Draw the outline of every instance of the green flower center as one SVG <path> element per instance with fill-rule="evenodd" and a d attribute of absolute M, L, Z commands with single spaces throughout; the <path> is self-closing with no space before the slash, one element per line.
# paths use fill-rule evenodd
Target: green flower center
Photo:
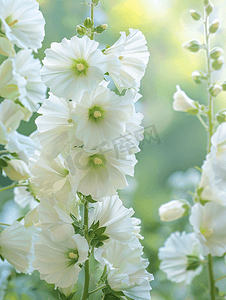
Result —
<path fill-rule="evenodd" d="M 198 256 L 192 255 L 187 255 L 187 271 L 192 270 L 196 270 L 200 265 L 200 260 Z"/>
<path fill-rule="evenodd" d="M 18 24 L 18 20 L 12 20 L 12 16 L 8 16 L 5 20 L 5 21 L 8 25 L 11 29 L 17 22 Z"/>
<path fill-rule="evenodd" d="M 69 265 L 73 265 L 77 263 L 79 258 L 78 250 L 76 248 L 75 250 L 71 250 L 68 254 L 68 259 L 69 257 L 70 261 Z"/>
<path fill-rule="evenodd" d="M 89 67 L 89 66 L 88 62 L 82 58 L 75 60 L 73 62 L 72 68 L 75 73 L 77 77 L 80 76 L 85 76 L 87 75 L 87 71 Z"/>
<path fill-rule="evenodd" d="M 88 115 L 90 120 L 96 122 L 96 123 L 102 120 L 103 120 L 105 111 L 104 111 L 102 107 L 96 105 L 88 109 Z"/>
<path fill-rule="evenodd" d="M 206 238 L 210 237 L 213 233 L 213 229 L 212 228 L 208 229 L 204 228 L 200 230 L 200 231 L 205 238 Z"/>
<path fill-rule="evenodd" d="M 104 155 L 99 155 L 95 154 L 91 156 L 90 155 L 88 164 L 92 169 L 97 170 L 101 168 L 101 167 L 105 167 L 106 161 L 106 160 Z"/>

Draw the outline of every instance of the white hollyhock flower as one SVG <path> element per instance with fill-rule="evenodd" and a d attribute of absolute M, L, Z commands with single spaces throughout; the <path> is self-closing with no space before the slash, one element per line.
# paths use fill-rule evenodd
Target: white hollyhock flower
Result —
<path fill-rule="evenodd" d="M 0 5 L 1 9 L 0 16 L 1 24 L 0 29 L 12 43 L 16 44 L 20 48 L 30 48 L 37 52 L 37 49 L 41 48 L 42 44 L 41 43 L 44 37 L 44 27 L 45 21 L 42 14 L 39 10 L 39 5 L 36 0 L 0 0 Z"/>
<path fill-rule="evenodd" d="M 48 232 L 42 232 L 38 235 L 41 241 L 35 244 L 35 255 L 36 259 L 33 264 L 34 268 L 40 272 L 40 278 L 51 284 L 55 284 L 55 288 L 59 287 L 63 288 L 72 287 L 77 283 L 79 273 L 81 269 L 79 265 L 86 261 L 88 258 L 88 253 L 89 247 L 87 241 L 82 236 L 78 235 L 74 235 L 63 242 L 53 242 L 50 237 Z"/>
<path fill-rule="evenodd" d="M 186 215 L 190 207 L 190 204 L 185 200 L 173 200 L 169 202 L 164 204 L 159 207 L 159 211 L 160 219 L 167 222 L 176 220 Z"/>
<path fill-rule="evenodd" d="M 192 207 L 191 211 L 191 215 L 189 219 L 192 226 L 199 240 L 203 247 L 203 251 L 204 255 L 210 254 L 214 256 L 222 256 L 226 251 L 226 220 L 225 216 L 226 212 L 226 207 L 214 202 L 209 202 L 204 205 L 197 203 Z"/>
<path fill-rule="evenodd" d="M 74 234 L 74 229 L 71 224 L 75 221 L 70 216 L 71 212 L 79 221 L 80 217 L 79 213 L 78 198 L 72 197 L 66 204 L 62 201 L 57 201 L 53 199 L 41 199 L 40 203 L 37 209 L 39 216 L 40 222 L 37 226 L 43 229 L 49 229 L 51 238 L 55 242 L 59 242 L 67 239 Z"/>
<path fill-rule="evenodd" d="M 14 188 L 14 200 L 20 207 L 25 208 L 28 204 L 31 210 L 38 206 L 38 202 L 36 201 L 34 197 L 29 190 L 28 187 L 24 186 L 21 186 Z"/>
<path fill-rule="evenodd" d="M 4 258 L 14 267 L 19 271 L 25 273 L 28 271 L 29 265 L 29 253 L 31 248 L 32 242 L 32 238 L 33 228 L 26 228 L 18 222 L 17 222 L 3 230 L 0 234 L 0 255 Z"/>
<path fill-rule="evenodd" d="M 202 248 L 194 232 L 188 234 L 185 232 L 174 232 L 169 236 L 164 245 L 164 247 L 159 248 L 159 259 L 161 260 L 160 269 L 161 270 L 166 273 L 168 279 L 174 282 L 181 283 L 190 284 L 194 277 L 195 277 L 201 273 L 203 268 L 201 262 L 205 259 L 202 255 Z"/>
<path fill-rule="evenodd" d="M 61 43 L 51 43 L 51 49 L 45 50 L 46 56 L 43 62 L 44 66 L 41 71 L 43 81 L 57 97 L 63 97 L 77 101 L 79 101 L 80 95 L 84 92 L 96 88 L 103 79 L 104 74 L 106 71 L 105 57 L 102 52 L 98 49 L 99 43 L 91 40 L 86 36 L 79 38 L 75 36 L 68 40 L 64 38 Z"/>
<path fill-rule="evenodd" d="M 39 133 L 38 137 L 42 146 L 50 153 L 51 153 L 54 159 L 58 154 L 63 152 L 67 152 L 76 145 L 77 147 L 83 143 L 77 140 L 74 134 L 76 129 L 76 125 L 72 118 L 72 110 L 74 109 L 73 105 L 74 103 L 70 102 L 64 98 L 59 98 L 50 93 L 50 98 L 46 99 L 38 111 L 43 116 L 39 116 L 35 121 L 37 125 Z"/>
<path fill-rule="evenodd" d="M 122 202 L 117 195 L 110 197 L 106 197 L 102 202 L 98 202 L 92 205 L 89 215 L 89 228 L 93 222 L 95 223 L 99 221 L 99 227 L 106 227 L 105 232 L 104 230 L 104 235 L 106 235 L 112 239 L 127 243 L 134 237 L 134 226 L 131 217 L 134 213 L 132 208 L 128 209 L 123 206 Z"/>
<path fill-rule="evenodd" d="M 138 88 L 140 84 L 140 81 L 144 75 L 145 71 L 149 58 L 149 54 L 144 35 L 139 30 L 135 29 L 129 29 L 130 34 L 126 38 L 126 33 L 121 31 L 121 36 L 117 42 L 107 49 L 105 50 L 104 54 L 106 54 L 108 59 L 108 71 L 114 82 L 120 92 L 124 89 L 131 88 Z M 114 60 L 115 56 L 117 59 L 117 65 Z M 118 67 L 119 62 L 121 63 L 120 68 Z"/>
<path fill-rule="evenodd" d="M 31 175 L 28 166 L 24 161 L 18 159 L 15 159 L 7 161 L 6 160 L 7 166 L 3 166 L 2 168 L 5 173 L 10 179 L 14 181 L 27 180 Z"/>
<path fill-rule="evenodd" d="M 100 85 L 93 91 L 84 93 L 82 99 L 77 105 L 74 111 L 73 118 L 77 122 L 76 137 L 80 140 L 84 141 L 84 146 L 88 149 L 96 148 L 104 142 L 108 142 L 124 133 L 126 129 L 126 124 L 130 119 L 134 108 L 133 101 L 133 91 L 128 91 L 125 96 L 120 97 L 109 89 Z"/>
<path fill-rule="evenodd" d="M 174 100 L 173 105 L 173 109 L 176 111 L 181 111 L 185 112 L 189 110 L 197 110 L 197 114 L 199 110 L 197 106 L 196 107 L 196 102 L 188 97 L 185 92 L 180 89 L 179 85 L 177 85 L 176 88 L 177 88 L 177 92 L 174 94 L 173 98 Z"/>
<path fill-rule="evenodd" d="M 39 104 L 43 102 L 46 96 L 46 87 L 42 82 L 40 74 L 41 64 L 39 60 L 34 58 L 31 49 L 24 50 L 20 50 L 14 57 L 15 65 L 15 69 L 16 73 L 26 80 L 26 85 L 25 87 L 26 91 L 25 95 L 21 94 L 19 97 L 19 101 L 30 111 L 37 111 Z"/>
<path fill-rule="evenodd" d="M 106 149 L 99 151 L 87 152 L 81 148 L 76 148 L 71 151 L 68 159 L 68 163 L 73 163 L 74 167 L 73 176 L 73 180 L 71 184 L 72 188 L 86 195 L 90 195 L 95 198 L 115 195 L 117 189 L 121 189 L 128 185 L 125 176 L 126 175 L 134 176 L 134 166 L 137 161 L 134 155 L 127 155 L 127 152 L 120 153 L 119 157 L 117 158 L 114 150 L 110 149 Z M 72 171 L 72 165 L 71 168 Z"/>
<path fill-rule="evenodd" d="M 31 173 L 34 175 L 30 178 L 30 182 L 37 186 L 38 186 L 39 190 L 38 197 L 50 197 L 54 195 L 60 200 L 67 199 L 68 195 L 71 190 L 71 188 L 68 176 L 69 172 L 64 165 L 64 160 L 62 156 L 59 156 L 52 160 L 49 159 L 48 154 L 43 152 L 35 151 L 34 156 L 30 159 L 30 163 Z"/>
<path fill-rule="evenodd" d="M 154 279 L 152 274 L 148 273 L 145 269 L 149 265 L 148 260 L 141 257 L 142 253 L 142 247 L 130 248 L 129 244 L 125 244 L 112 240 L 103 246 L 103 247 L 96 249 L 94 255 L 96 260 L 104 267 L 106 266 L 106 279 L 108 284 L 113 291 L 122 291 L 124 295 L 137 300 L 146 300 L 151 299 L 150 292 L 151 288 L 149 282 Z"/>
<path fill-rule="evenodd" d="M 4 98 L 9 98 L 7 99 L 16 100 L 19 96 L 23 98 L 26 94 L 26 88 L 25 90 L 26 83 L 26 79 L 18 74 L 15 69 L 15 61 L 11 58 L 9 58 L 3 62 L 0 67 L 0 96 Z"/>

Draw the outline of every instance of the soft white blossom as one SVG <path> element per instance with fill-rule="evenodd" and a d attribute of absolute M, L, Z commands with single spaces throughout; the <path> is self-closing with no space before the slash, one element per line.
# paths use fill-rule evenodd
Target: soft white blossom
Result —
<path fill-rule="evenodd" d="M 149 54 L 144 35 L 137 29 L 129 29 L 130 34 L 126 38 L 126 33 L 121 31 L 121 36 L 117 42 L 110 47 L 105 50 L 104 54 L 106 54 L 108 59 L 108 71 L 114 82 L 120 92 L 124 89 L 130 88 L 134 88 L 138 89 L 141 80 L 144 75 L 145 71 L 149 58 Z M 117 64 L 114 60 L 115 56 L 117 59 Z"/>
<path fill-rule="evenodd" d="M 123 96 L 120 97 L 109 89 L 101 85 L 93 91 L 84 93 L 82 99 L 77 105 L 74 111 L 73 119 L 77 122 L 76 137 L 84 142 L 84 146 L 88 149 L 96 148 L 104 142 L 108 142 L 118 137 L 126 131 L 126 123 L 130 121 L 133 110 L 133 92 L 129 91 Z"/>
<path fill-rule="evenodd" d="M 2 37 L 1 35 L 0 40 L 0 54 L 5 56 L 12 57 L 14 56 L 16 52 L 15 51 L 12 43 L 5 37 Z"/>
<path fill-rule="evenodd" d="M 196 235 L 203 247 L 203 251 L 204 255 L 210 254 L 214 256 L 222 256 L 226 251 L 226 220 L 225 216 L 226 212 L 226 207 L 219 204 L 211 201 L 202 206 L 200 203 L 196 203 L 191 209 L 190 222 L 196 234 Z"/>
<path fill-rule="evenodd" d="M 190 284 L 194 277 L 198 276 L 202 271 L 202 266 L 201 262 L 205 259 L 202 255 L 202 248 L 200 243 L 195 234 L 196 233 L 191 233 L 187 234 L 186 232 L 174 232 L 169 236 L 164 245 L 164 247 L 159 248 L 159 259 L 161 260 L 160 269 L 161 270 L 166 273 L 168 279 L 174 282 L 181 283 Z"/>
<path fill-rule="evenodd" d="M 112 290 L 117 291 L 122 291 L 124 295 L 136 300 L 146 300 L 151 299 L 150 292 L 151 288 L 149 282 L 154 279 L 152 274 L 149 273 L 145 270 L 149 264 L 147 259 L 144 259 L 141 257 L 142 253 L 142 247 L 131 248 L 129 244 L 123 244 L 123 243 L 111 240 L 111 241 L 100 248 L 96 249 L 95 254 L 94 253 L 95 258 L 102 266 L 107 268 L 106 273 L 107 274 L 106 278 L 108 283 Z"/>
<path fill-rule="evenodd" d="M 30 209 L 35 209 L 33 208 L 37 207 L 38 203 L 35 199 L 34 197 L 29 190 L 30 189 L 26 186 L 21 186 L 14 188 L 14 200 L 20 207 L 25 208 L 28 204 Z"/>
<path fill-rule="evenodd" d="M 20 48 L 30 48 L 37 52 L 37 49 L 41 48 L 42 44 L 41 43 L 44 37 L 44 27 L 45 21 L 42 14 L 39 10 L 39 3 L 35 0 L 0 0 L 0 8 L 1 6 L 0 16 L 1 24 L 0 28 L 9 40 Z"/>
<path fill-rule="evenodd" d="M 29 253 L 31 248 L 32 242 L 32 238 L 33 228 L 26 228 L 18 222 L 17 222 L 3 230 L 0 234 L 0 255 L 8 261 L 14 267 L 19 271 L 25 273 L 28 271 L 29 265 Z"/>
<path fill-rule="evenodd" d="M 30 171 L 27 164 L 23 161 L 18 159 L 13 159 L 11 160 L 7 160 L 6 162 L 7 166 L 3 166 L 2 168 L 5 173 L 10 179 L 14 181 L 27 180 L 31 175 Z"/>
<path fill-rule="evenodd" d="M 169 202 L 164 204 L 159 207 L 159 213 L 161 221 L 165 221 L 167 222 L 176 220 L 184 216 L 190 207 L 189 203 L 185 200 L 173 200 Z"/>
<path fill-rule="evenodd" d="M 59 287 L 63 288 L 72 287 L 76 284 L 80 270 L 80 264 L 84 263 L 88 257 L 88 251 L 89 247 L 87 242 L 84 237 L 83 237 L 78 234 L 74 235 L 63 242 L 53 242 L 50 237 L 47 231 L 42 231 L 39 235 L 40 241 L 35 244 L 35 253 L 36 259 L 33 264 L 34 269 L 38 270 L 40 274 L 40 278 L 51 284 L 55 284 L 55 288 Z"/>
<path fill-rule="evenodd" d="M 176 111 L 181 111 L 185 112 L 190 109 L 195 109 L 198 113 L 198 109 L 196 105 L 196 102 L 188 97 L 185 93 L 185 92 L 180 89 L 179 85 L 177 85 L 176 88 L 177 88 L 177 92 L 174 94 L 173 98 L 174 100 L 173 105 L 173 109 Z"/>
<path fill-rule="evenodd" d="M 60 44 L 55 42 L 51 44 L 51 48 L 45 51 L 46 55 L 43 61 L 44 66 L 41 71 L 43 81 L 56 96 L 78 101 L 83 92 L 96 88 L 103 79 L 104 74 L 107 70 L 106 68 L 105 57 L 102 52 L 98 49 L 99 43 L 89 39 L 87 36 L 80 38 L 75 36 L 68 40 L 65 37 Z"/>

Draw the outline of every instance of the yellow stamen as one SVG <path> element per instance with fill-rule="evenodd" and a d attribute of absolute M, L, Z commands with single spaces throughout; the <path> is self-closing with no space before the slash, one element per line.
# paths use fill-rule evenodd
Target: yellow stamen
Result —
<path fill-rule="evenodd" d="M 72 119 L 68 119 L 68 123 L 72 123 L 74 121 Z"/>
<path fill-rule="evenodd" d="M 10 126 L 8 129 L 7 127 L 7 132 L 10 132 L 11 130 Z"/>
<path fill-rule="evenodd" d="M 214 232 L 212 228 L 208 229 L 205 229 L 201 230 L 202 235 L 206 238 L 210 237 L 213 233 Z"/>
<path fill-rule="evenodd" d="M 121 61 L 124 57 L 125 56 L 119 56 L 119 58 Z"/>
<path fill-rule="evenodd" d="M 18 20 L 15 20 L 7 25 L 10 27 L 13 27 L 17 22 L 18 24 Z"/>
<path fill-rule="evenodd" d="M 99 165 L 100 165 L 104 162 L 99 158 L 97 156 L 94 160 L 94 164 Z"/>
<path fill-rule="evenodd" d="M 76 66 L 76 67 L 80 72 L 84 70 L 85 67 L 84 66 L 82 63 L 78 63 Z"/>
<path fill-rule="evenodd" d="M 69 258 L 73 259 L 77 259 L 78 257 L 78 255 L 72 252 L 69 253 Z"/>
<path fill-rule="evenodd" d="M 101 117 L 102 116 L 100 111 L 95 111 L 93 115 L 95 118 Z"/>

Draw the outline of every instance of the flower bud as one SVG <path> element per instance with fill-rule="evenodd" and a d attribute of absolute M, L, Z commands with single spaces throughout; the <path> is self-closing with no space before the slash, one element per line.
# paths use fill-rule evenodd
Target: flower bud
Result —
<path fill-rule="evenodd" d="M 99 1 L 100 0 L 92 0 L 92 2 L 93 4 L 98 5 Z"/>
<path fill-rule="evenodd" d="M 195 52 L 194 53 L 199 51 L 202 47 L 201 43 L 197 40 L 191 40 L 191 41 L 183 43 L 182 46 L 182 47 L 191 52 Z"/>
<path fill-rule="evenodd" d="M 224 52 L 222 48 L 218 47 L 216 47 L 212 49 L 210 53 L 210 57 L 215 60 L 216 60 L 222 55 L 223 55 Z"/>
<path fill-rule="evenodd" d="M 216 85 L 211 86 L 209 90 L 210 94 L 214 97 L 215 97 L 221 92 L 222 92 L 223 89 L 222 88 L 220 85 L 214 84 Z"/>
<path fill-rule="evenodd" d="M 224 123 L 222 122 L 226 122 L 226 112 L 220 112 L 216 114 L 216 118 L 219 124 Z"/>
<path fill-rule="evenodd" d="M 193 19 L 197 21 L 201 19 L 201 15 L 196 11 L 194 10 L 190 10 L 190 13 Z"/>
<path fill-rule="evenodd" d="M 194 71 L 191 76 L 192 76 L 192 78 L 196 84 L 200 84 L 206 80 L 207 78 L 206 79 L 206 74 L 201 71 Z"/>
<path fill-rule="evenodd" d="M 27 180 L 31 175 L 27 165 L 24 161 L 16 159 L 12 159 L 14 160 L 7 161 L 7 166 L 3 167 L 2 167 L 4 171 L 9 178 L 14 181 Z"/>
<path fill-rule="evenodd" d="M 85 35 L 87 30 L 83 25 L 77 25 L 76 29 L 78 33 L 78 34 L 83 35 Z"/>
<path fill-rule="evenodd" d="M 84 22 L 84 26 L 87 28 L 92 28 L 94 24 L 93 20 L 88 17 L 87 17 Z"/>
<path fill-rule="evenodd" d="M 185 200 L 173 200 L 169 202 L 160 206 L 159 210 L 159 214 L 161 221 L 163 221 L 167 222 L 176 220 L 188 214 L 190 208 L 190 204 Z"/>
<path fill-rule="evenodd" d="M 205 7 L 205 10 L 208 16 L 209 15 L 212 13 L 213 9 L 213 5 L 214 4 L 210 3 Z"/>
<path fill-rule="evenodd" d="M 209 4 L 209 0 L 204 0 L 204 4 L 205 6 Z"/>
<path fill-rule="evenodd" d="M 222 56 L 221 55 L 218 59 L 212 62 L 212 68 L 215 70 L 220 70 L 224 63 L 224 57 Z"/>
<path fill-rule="evenodd" d="M 222 85 L 221 84 L 223 91 L 226 91 L 226 81 L 224 81 Z"/>
<path fill-rule="evenodd" d="M 16 53 L 14 49 L 13 44 L 5 37 L 0 37 L 0 54 L 6 56 L 10 57 L 14 57 L 15 53 Z"/>
<path fill-rule="evenodd" d="M 174 100 L 173 105 L 173 109 L 176 111 L 180 111 L 187 112 L 191 114 L 198 114 L 199 110 L 199 105 L 193 100 L 188 97 L 185 93 L 185 92 L 180 89 L 179 85 L 176 86 L 177 90 L 173 97 Z"/>
<path fill-rule="evenodd" d="M 213 21 L 209 27 L 209 32 L 212 34 L 216 33 L 219 28 L 219 26 L 220 24 L 218 19 L 217 19 Z"/>
<path fill-rule="evenodd" d="M 95 28 L 95 32 L 99 34 L 106 30 L 108 26 L 107 24 L 102 24 L 104 25 L 100 25 Z"/>

